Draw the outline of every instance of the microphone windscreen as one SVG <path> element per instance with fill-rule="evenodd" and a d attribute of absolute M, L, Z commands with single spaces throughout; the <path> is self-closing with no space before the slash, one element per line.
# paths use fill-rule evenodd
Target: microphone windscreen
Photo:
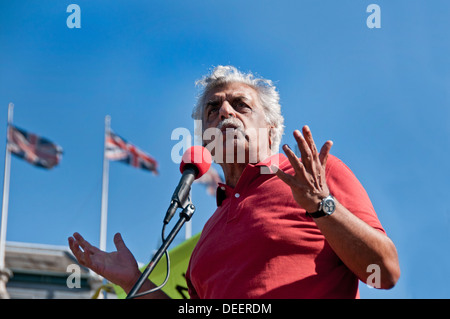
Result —
<path fill-rule="evenodd" d="M 212 157 L 209 151 L 204 147 L 199 145 L 195 145 L 186 150 L 182 157 L 181 161 L 180 168 L 181 173 L 183 173 L 186 167 L 191 165 L 195 166 L 198 172 L 195 179 L 199 178 L 208 171 L 211 165 L 212 161 Z"/>

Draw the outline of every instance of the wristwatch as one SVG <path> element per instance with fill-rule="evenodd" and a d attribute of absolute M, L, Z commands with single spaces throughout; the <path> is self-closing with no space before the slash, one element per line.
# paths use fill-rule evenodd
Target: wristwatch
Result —
<path fill-rule="evenodd" d="M 325 197 L 320 203 L 318 211 L 311 213 L 306 212 L 306 215 L 313 218 L 319 218 L 324 216 L 328 216 L 334 213 L 336 208 L 336 204 L 335 199 L 332 195 L 328 195 L 330 196 Z"/>

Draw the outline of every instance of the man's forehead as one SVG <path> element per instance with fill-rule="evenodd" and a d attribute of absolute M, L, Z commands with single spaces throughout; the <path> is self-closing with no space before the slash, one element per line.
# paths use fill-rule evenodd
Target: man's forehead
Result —
<path fill-rule="evenodd" d="M 206 96 L 206 101 L 225 98 L 236 97 L 242 97 L 246 98 L 250 100 L 255 100 L 257 96 L 256 90 L 248 85 L 241 83 L 231 83 L 227 84 L 221 85 L 211 90 Z"/>

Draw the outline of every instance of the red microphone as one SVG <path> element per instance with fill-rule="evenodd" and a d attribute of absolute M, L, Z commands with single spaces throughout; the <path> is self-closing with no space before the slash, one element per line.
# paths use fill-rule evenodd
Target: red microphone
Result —
<path fill-rule="evenodd" d="M 190 147 L 183 155 L 180 166 L 180 171 L 182 174 L 180 181 L 172 196 L 171 202 L 164 219 L 164 223 L 168 224 L 178 208 L 180 207 L 184 209 L 189 202 L 189 195 L 191 186 L 194 180 L 199 178 L 209 170 L 212 162 L 212 157 L 209 151 L 203 147 L 198 145 Z"/>
<path fill-rule="evenodd" d="M 208 171 L 211 165 L 212 161 L 212 157 L 210 153 L 206 148 L 202 146 L 197 145 L 189 148 L 183 155 L 181 161 L 180 168 L 180 172 L 183 174 L 186 168 L 190 167 L 194 167 L 197 172 L 195 179 L 198 179 Z"/>

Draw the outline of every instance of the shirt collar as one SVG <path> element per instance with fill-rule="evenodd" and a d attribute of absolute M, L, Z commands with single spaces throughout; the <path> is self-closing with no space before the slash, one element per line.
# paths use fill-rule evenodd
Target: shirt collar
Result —
<path fill-rule="evenodd" d="M 282 169 L 284 169 L 289 162 L 289 161 L 285 155 L 280 153 L 277 153 L 256 164 L 248 164 L 244 170 L 239 180 L 241 180 L 242 176 L 247 175 L 248 171 L 258 167 L 261 169 L 255 170 L 257 175 L 257 176 L 261 175 L 261 170 L 264 169 L 266 170 L 266 174 L 270 175 L 274 174 L 270 168 L 273 165 Z M 221 206 L 223 202 L 228 196 L 234 192 L 234 188 L 222 183 L 218 183 L 218 186 L 216 192 L 216 200 L 217 206 Z"/>

